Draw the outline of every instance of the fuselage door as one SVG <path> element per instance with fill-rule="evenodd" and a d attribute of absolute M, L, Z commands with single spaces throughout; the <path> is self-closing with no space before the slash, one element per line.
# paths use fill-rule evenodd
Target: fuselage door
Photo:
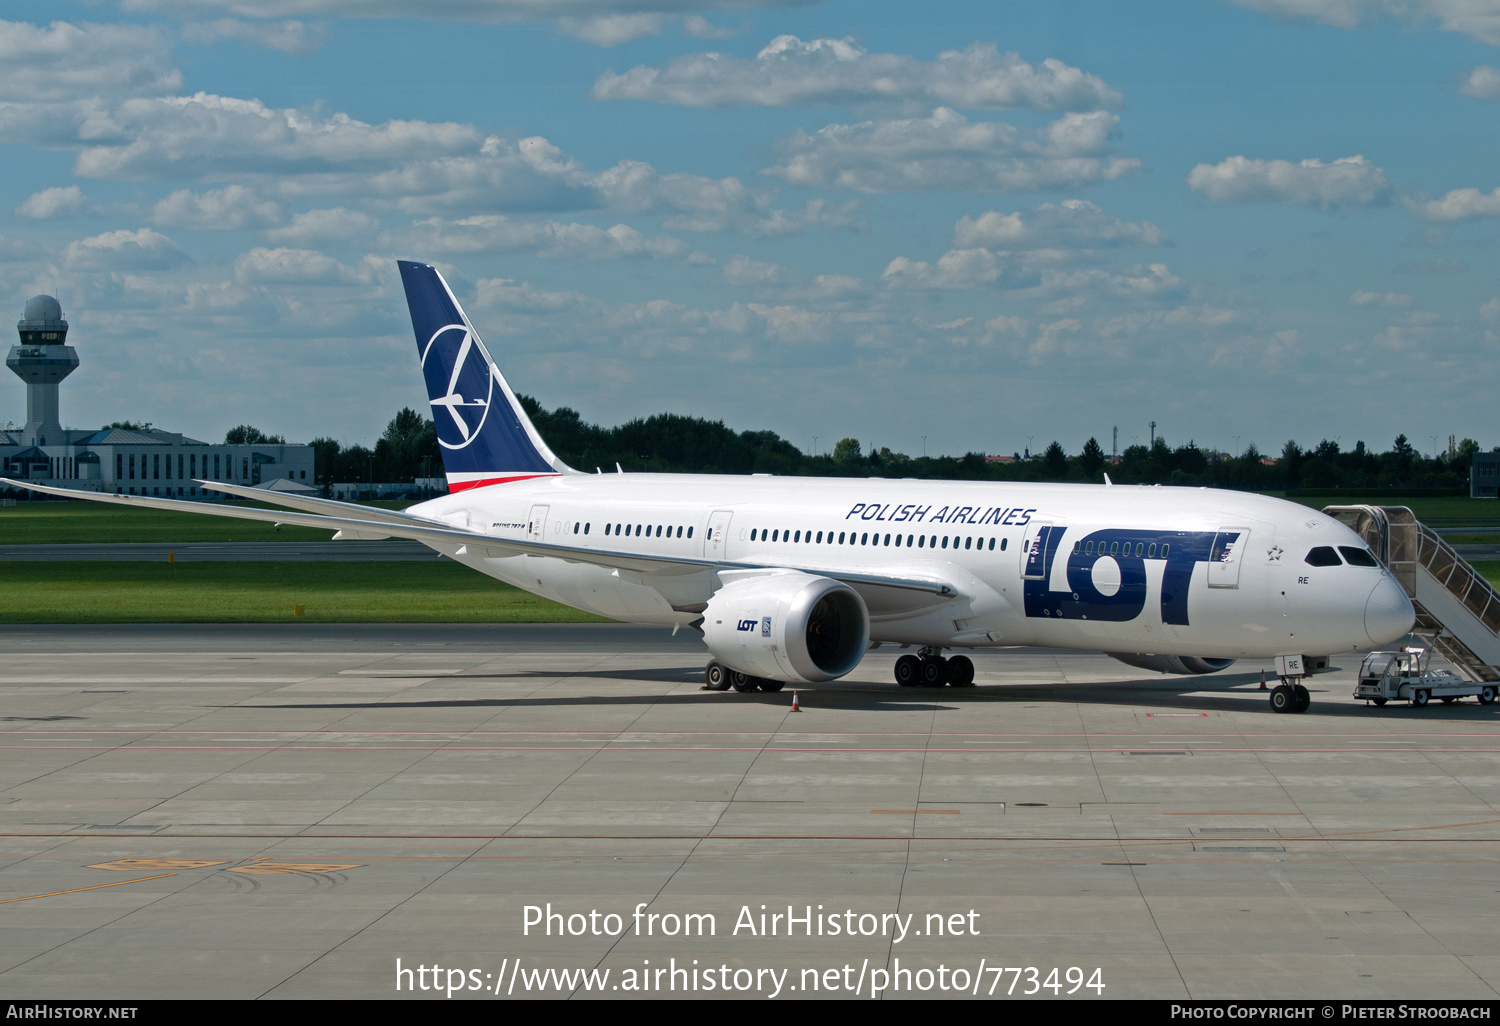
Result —
<path fill-rule="evenodd" d="M 732 511 L 721 510 L 712 513 L 704 539 L 704 557 L 712 559 L 725 558 L 725 551 L 727 543 L 729 525 L 732 518 Z"/>
<path fill-rule="evenodd" d="M 1212 588 L 1238 588 L 1242 557 L 1248 545 L 1250 530 L 1246 528 L 1221 528 L 1216 534 L 1211 550 L 1208 565 L 1208 586 Z"/>
<path fill-rule="evenodd" d="M 1047 562 L 1045 556 L 1049 537 L 1054 529 L 1050 522 L 1042 521 L 1033 521 L 1027 525 L 1023 540 L 1023 558 L 1022 562 L 1023 580 L 1044 580 L 1047 575 Z"/>
<path fill-rule="evenodd" d="M 528 538 L 533 541 L 545 541 L 545 529 L 549 505 L 534 505 L 531 509 L 528 520 Z"/>

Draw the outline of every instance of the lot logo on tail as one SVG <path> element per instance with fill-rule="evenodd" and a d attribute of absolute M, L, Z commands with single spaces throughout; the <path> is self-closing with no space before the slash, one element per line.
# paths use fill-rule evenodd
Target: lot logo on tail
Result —
<path fill-rule="evenodd" d="M 439 444 L 453 450 L 464 449 L 477 438 L 488 417 L 494 393 L 495 378 L 487 355 L 465 324 L 449 324 L 437 330 L 428 341 L 422 352 L 422 367 L 426 371 L 428 359 L 435 351 L 441 353 L 457 351 L 451 360 L 452 368 L 445 394 L 431 399 Z M 438 408 L 446 409 L 447 415 L 439 413 Z M 445 361 L 440 358 L 437 365 L 442 366 Z"/>

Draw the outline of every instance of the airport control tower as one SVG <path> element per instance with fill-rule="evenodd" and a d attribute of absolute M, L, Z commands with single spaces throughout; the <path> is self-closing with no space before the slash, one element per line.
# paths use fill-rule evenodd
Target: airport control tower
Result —
<path fill-rule="evenodd" d="M 22 445 L 35 446 L 58 445 L 68 443 L 59 419 L 59 383 L 80 365 L 75 349 L 65 343 L 69 325 L 63 318 L 59 302 L 50 295 L 36 295 L 26 303 L 23 317 L 17 324 L 21 342 L 10 350 L 6 365 L 27 384 L 27 420 L 20 440 Z"/>

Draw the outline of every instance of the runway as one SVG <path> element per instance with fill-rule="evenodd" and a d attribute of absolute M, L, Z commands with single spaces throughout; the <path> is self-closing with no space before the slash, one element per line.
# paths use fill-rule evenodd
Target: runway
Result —
<path fill-rule="evenodd" d="M 444 997 L 428 967 L 439 965 L 455 997 L 620 997 L 661 968 L 656 996 L 721 996 L 701 986 L 707 968 L 736 995 L 765 999 L 781 971 L 780 997 L 868 996 L 884 972 L 883 997 L 1020 997 L 1035 967 L 1040 997 L 1051 968 L 1062 991 L 1098 972 L 1103 997 L 1496 998 L 1500 975 L 1492 928 L 1500 909 L 1500 704 L 1370 708 L 1349 698 L 1357 656 L 1312 681 L 1313 708 L 1301 717 L 1271 713 L 1254 666 L 1197 679 L 1147 675 L 1101 656 L 1024 649 L 978 654 L 975 689 L 902 689 L 889 682 L 895 650 L 875 650 L 849 679 L 799 690 L 746 695 L 700 691 L 704 652 L 696 635 L 617 625 L 299 625 L 2 628 L 0 796 L 0 991 L 11 997 Z M 931 983 L 963 969 L 963 992 Z"/>

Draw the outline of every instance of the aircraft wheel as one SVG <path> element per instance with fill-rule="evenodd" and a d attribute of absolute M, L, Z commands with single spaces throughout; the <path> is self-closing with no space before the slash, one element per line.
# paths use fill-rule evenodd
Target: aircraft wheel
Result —
<path fill-rule="evenodd" d="M 735 691 L 742 693 L 757 691 L 757 679 L 738 670 L 729 672 L 729 680 Z"/>
<path fill-rule="evenodd" d="M 894 674 L 896 682 L 903 687 L 912 687 L 920 684 L 922 661 L 915 656 L 908 654 L 899 657 L 895 662 Z"/>
<path fill-rule="evenodd" d="M 947 661 L 939 657 L 922 660 L 920 679 L 923 686 L 930 687 L 942 687 L 946 683 L 947 675 Z"/>
<path fill-rule="evenodd" d="M 1283 684 L 1277 686 L 1270 691 L 1269 699 L 1272 709 L 1279 713 L 1289 713 L 1295 710 L 1296 703 L 1295 694 L 1289 686 Z"/>
<path fill-rule="evenodd" d="M 726 691 L 730 685 L 729 672 L 722 664 L 716 661 L 711 661 L 707 666 L 705 672 L 705 685 L 708 690 L 715 691 Z"/>
<path fill-rule="evenodd" d="M 1387 703 L 1387 699 L 1382 697 L 1372 699 L 1373 704 L 1377 707 L 1384 707 Z"/>
<path fill-rule="evenodd" d="M 763 678 L 757 678 L 756 682 L 761 692 L 778 692 L 783 689 L 785 682 Z"/>
<path fill-rule="evenodd" d="M 1478 696 L 1478 701 L 1482 704 L 1490 704 L 1494 702 L 1496 695 L 1496 689 L 1493 685 L 1483 687 Z"/>
<path fill-rule="evenodd" d="M 1293 690 L 1296 703 L 1294 711 L 1299 713 L 1307 711 L 1310 706 L 1310 694 L 1304 685 L 1298 684 L 1293 686 Z"/>
<path fill-rule="evenodd" d="M 1422 689 L 1413 692 L 1411 699 L 1411 705 L 1418 707 L 1423 707 L 1427 705 L 1430 696 L 1428 690 Z"/>
<path fill-rule="evenodd" d="M 973 685 L 975 670 L 972 660 L 965 656 L 960 655 L 948 659 L 948 682 L 950 686 L 959 687 L 969 687 Z"/>

